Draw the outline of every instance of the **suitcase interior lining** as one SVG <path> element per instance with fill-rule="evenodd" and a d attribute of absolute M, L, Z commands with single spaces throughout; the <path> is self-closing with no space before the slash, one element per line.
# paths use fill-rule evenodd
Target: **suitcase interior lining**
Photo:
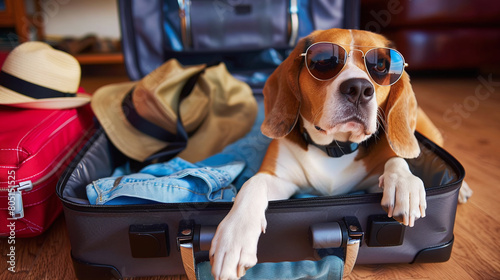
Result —
<path fill-rule="evenodd" d="M 59 186 L 63 188 L 60 192 L 63 199 L 76 204 L 89 205 L 86 193 L 86 186 L 94 180 L 110 176 L 115 168 L 125 162 L 125 158 L 114 147 L 106 136 L 103 130 L 98 130 L 94 136 L 83 150 L 73 170 L 66 170 L 70 172 L 65 185 Z M 424 184 L 427 189 L 431 189 L 454 184 L 463 179 L 463 175 L 457 167 L 448 164 L 455 161 L 447 161 L 446 158 L 451 156 L 421 136 L 418 136 L 421 149 L 421 155 L 415 159 L 408 160 L 409 165 L 412 172 L 423 180 Z"/>

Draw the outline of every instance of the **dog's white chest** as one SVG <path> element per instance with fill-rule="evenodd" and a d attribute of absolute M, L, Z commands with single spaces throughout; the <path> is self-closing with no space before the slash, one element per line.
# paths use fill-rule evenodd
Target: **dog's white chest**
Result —
<path fill-rule="evenodd" d="M 310 144 L 307 151 L 300 148 L 293 143 L 285 140 L 280 142 L 276 172 L 279 177 L 288 178 L 302 190 L 308 193 L 311 186 L 314 190 L 310 193 L 317 193 L 323 195 L 331 195 L 344 194 L 359 188 L 359 184 L 366 178 L 367 171 L 362 161 L 355 160 L 358 151 L 338 158 L 331 158 L 318 148 L 311 145 Z"/>

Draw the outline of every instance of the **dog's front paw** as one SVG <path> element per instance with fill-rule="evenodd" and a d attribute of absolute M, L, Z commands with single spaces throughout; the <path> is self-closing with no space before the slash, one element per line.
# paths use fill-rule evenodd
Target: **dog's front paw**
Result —
<path fill-rule="evenodd" d="M 212 241 L 210 252 L 210 260 L 212 267 L 212 274 L 216 280 L 239 279 L 245 275 L 246 270 L 254 266 L 257 262 L 257 245 L 261 232 L 265 232 L 266 224 L 265 215 L 259 218 L 253 213 L 245 213 L 240 215 L 237 211 L 231 211 L 218 226 L 216 233 Z"/>
<path fill-rule="evenodd" d="M 402 224 L 413 227 L 416 219 L 425 217 L 425 210 L 427 206 L 426 201 L 426 195 L 424 185 L 421 179 L 412 174 L 405 160 L 401 158 L 392 158 L 386 163 L 383 175 L 379 179 L 379 185 L 383 190 L 383 195 L 381 205 L 388 214 L 389 217 L 392 217 Z"/>

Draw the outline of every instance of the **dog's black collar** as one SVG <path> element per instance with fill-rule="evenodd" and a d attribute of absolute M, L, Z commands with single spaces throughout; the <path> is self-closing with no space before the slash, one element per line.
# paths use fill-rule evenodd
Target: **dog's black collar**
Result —
<path fill-rule="evenodd" d="M 333 142 L 327 145 L 319 145 L 312 141 L 312 140 L 309 135 L 306 131 L 303 131 L 303 136 L 307 143 L 313 145 L 317 147 L 327 154 L 328 156 L 336 158 L 340 157 L 344 155 L 350 154 L 358 150 L 359 146 L 359 143 L 347 142 L 333 141 Z"/>

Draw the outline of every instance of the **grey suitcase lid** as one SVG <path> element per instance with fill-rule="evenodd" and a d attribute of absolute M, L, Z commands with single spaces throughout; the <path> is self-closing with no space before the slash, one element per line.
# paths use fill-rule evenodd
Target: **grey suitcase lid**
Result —
<path fill-rule="evenodd" d="M 165 0 L 140 1 L 118 0 L 123 52 L 126 69 L 131 80 L 139 80 L 166 61 L 171 58 L 175 58 L 185 65 L 208 63 L 219 61 L 225 62 L 232 73 L 246 82 L 257 92 L 261 91 L 266 78 L 280 62 L 275 59 L 264 58 L 269 50 L 256 46 L 250 49 L 238 50 L 209 49 L 186 50 L 179 46 L 181 39 L 179 23 L 174 21 L 178 20 L 180 11 L 177 0 Z M 359 0 L 308 0 L 302 1 L 298 9 L 299 19 L 298 38 L 308 35 L 312 30 L 334 28 L 344 28 L 355 29 L 359 28 L 359 16 L 360 4 Z M 270 53 L 284 59 L 292 48 L 277 44 Z M 257 5 L 258 1 L 231 1 L 239 4 L 243 3 L 247 6 Z M 290 1 L 265 1 L 271 4 Z M 259 79 L 255 79 L 255 72 L 259 72 Z M 302 26 L 301 21 L 307 21 L 307 25 Z M 233 7 L 237 14 L 238 7 Z M 215 1 L 204 1 L 211 3 Z M 253 65 L 248 65 L 251 61 Z M 241 64 L 245 64 L 242 68 Z"/>

